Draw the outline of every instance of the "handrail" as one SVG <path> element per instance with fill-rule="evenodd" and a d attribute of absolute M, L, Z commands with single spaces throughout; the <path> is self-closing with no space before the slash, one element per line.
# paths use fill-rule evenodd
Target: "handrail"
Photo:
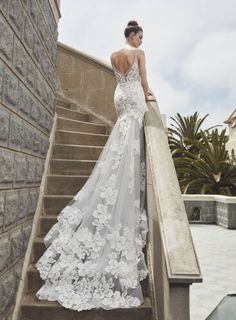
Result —
<path fill-rule="evenodd" d="M 144 122 L 147 175 L 147 207 L 149 227 L 149 256 L 151 268 L 151 277 L 153 280 L 153 295 L 154 299 L 153 304 L 158 316 L 158 320 L 165 320 L 170 319 L 181 320 L 185 320 L 189 319 L 189 285 L 195 282 L 201 282 L 202 278 L 200 268 L 196 254 L 185 208 L 178 180 L 170 150 L 167 136 L 156 101 L 147 102 L 148 110 L 145 114 Z"/>

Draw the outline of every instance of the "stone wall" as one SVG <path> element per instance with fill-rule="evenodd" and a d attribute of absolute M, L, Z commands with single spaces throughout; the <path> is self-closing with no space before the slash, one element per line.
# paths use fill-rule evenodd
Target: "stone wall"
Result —
<path fill-rule="evenodd" d="M 207 223 L 212 224 L 216 223 L 216 202 L 214 201 L 205 201 L 203 200 L 199 201 L 195 200 L 187 201 L 185 200 L 184 202 L 186 210 L 188 210 L 188 208 L 198 208 L 200 209 L 200 213 L 199 222 L 203 223 Z"/>
<path fill-rule="evenodd" d="M 57 39 L 58 35 L 57 28 L 58 17 L 55 16 L 55 8 L 52 8 L 52 0 L 0 0 L 0 7 L 0 319 L 10 319 L 23 262 L 24 256 L 27 246 L 32 224 L 32 219 L 36 208 L 42 174 L 47 150 L 54 111 L 54 100 L 57 83 L 56 74 L 57 46 Z"/>
<path fill-rule="evenodd" d="M 236 201 L 235 197 L 226 196 L 220 195 L 193 195 L 186 194 L 182 195 L 185 206 L 187 212 L 191 208 L 200 208 L 200 217 L 199 221 L 194 221 L 190 220 L 191 223 L 203 223 L 216 224 L 229 229 L 236 229 Z"/>
<path fill-rule="evenodd" d="M 70 47 L 60 42 L 58 44 L 58 63 L 57 68 L 58 80 L 60 89 L 65 96 L 72 99 L 79 104 L 86 106 L 89 113 L 90 109 L 94 113 L 113 123 L 117 120 L 116 112 L 114 106 L 114 92 L 116 85 L 116 81 L 114 73 L 110 65 L 104 61 L 102 61 L 76 49 Z"/>

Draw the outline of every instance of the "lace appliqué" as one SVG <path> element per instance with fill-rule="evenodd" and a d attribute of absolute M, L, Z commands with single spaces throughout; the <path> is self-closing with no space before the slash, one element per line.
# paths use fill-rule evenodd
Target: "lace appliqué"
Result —
<path fill-rule="evenodd" d="M 100 307 L 105 309 L 138 307 L 142 302 L 142 296 L 140 283 L 148 274 L 143 251 L 146 244 L 146 235 L 148 231 L 147 215 L 140 194 L 144 195 L 145 189 L 145 163 L 143 158 L 140 136 L 143 125 L 143 116 L 147 109 L 139 75 L 138 64 L 134 63 L 125 78 L 116 72 L 118 83 L 115 93 L 114 98 L 118 119 L 112 131 L 88 180 L 82 188 L 59 214 L 57 223 L 50 229 L 44 238 L 44 242 L 47 248 L 36 264 L 42 279 L 46 281 L 36 294 L 39 299 L 56 300 L 66 308 L 80 311 Z"/>

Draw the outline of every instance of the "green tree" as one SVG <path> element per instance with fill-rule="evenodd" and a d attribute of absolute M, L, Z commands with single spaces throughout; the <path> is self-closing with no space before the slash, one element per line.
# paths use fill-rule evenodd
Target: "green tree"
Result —
<path fill-rule="evenodd" d="M 198 114 L 195 112 L 193 116 L 182 118 L 179 113 L 175 119 L 171 118 L 176 122 L 175 129 L 169 129 L 170 134 L 168 137 L 173 158 L 182 193 L 188 193 L 193 194 L 197 193 L 206 194 L 220 194 L 232 196 L 236 195 L 236 168 L 229 156 L 224 146 L 228 139 L 225 128 L 219 134 L 218 129 L 210 131 L 215 126 L 202 131 L 200 127 L 207 115 L 203 119 L 198 119 Z"/>
<path fill-rule="evenodd" d="M 168 134 L 168 140 L 171 151 L 173 157 L 182 157 L 182 151 L 185 150 L 193 153 L 198 155 L 199 150 L 197 142 L 200 140 L 201 136 L 200 134 L 201 126 L 204 121 L 209 114 L 205 115 L 203 118 L 199 118 L 199 113 L 195 112 L 192 116 L 182 117 L 179 113 L 174 117 L 170 117 L 175 123 L 170 125 L 175 128 L 168 128 L 169 133 Z M 217 125 L 204 130 L 209 132 L 213 128 L 214 128 L 220 125 Z"/>

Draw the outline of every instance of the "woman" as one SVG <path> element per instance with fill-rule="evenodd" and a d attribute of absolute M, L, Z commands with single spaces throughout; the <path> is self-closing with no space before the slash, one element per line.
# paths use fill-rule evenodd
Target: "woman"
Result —
<path fill-rule="evenodd" d="M 95 308 L 111 309 L 116 308 L 129 308 L 140 305 L 143 301 L 142 291 L 140 281 L 144 279 L 148 273 L 144 257 L 143 250 L 146 243 L 146 234 L 148 230 L 146 211 L 144 207 L 145 193 L 145 167 L 144 144 L 143 117 L 147 108 L 145 100 L 153 100 L 153 97 L 149 98 L 144 52 L 138 48 L 142 42 L 143 33 L 141 28 L 136 21 L 130 21 L 125 29 L 126 42 L 123 48 L 111 55 L 111 60 L 117 81 L 117 85 L 114 96 L 114 102 L 118 118 L 89 178 L 82 188 L 73 199 L 59 214 L 58 221 L 49 231 L 44 239 L 47 249 L 36 264 L 42 278 L 45 282 L 35 295 L 40 299 L 55 300 L 67 308 L 79 311 Z"/>

